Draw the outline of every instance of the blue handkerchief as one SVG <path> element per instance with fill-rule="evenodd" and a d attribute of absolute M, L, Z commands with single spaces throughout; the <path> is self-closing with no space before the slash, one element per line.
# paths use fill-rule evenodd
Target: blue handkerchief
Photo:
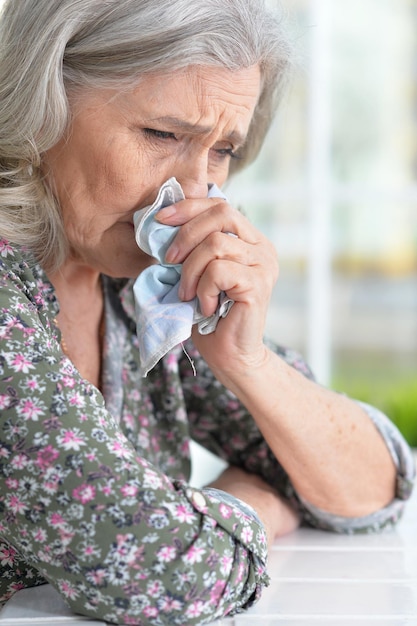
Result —
<path fill-rule="evenodd" d="M 208 334 L 214 331 L 220 318 L 226 316 L 233 303 L 224 293 L 220 294 L 218 310 L 212 316 L 206 317 L 201 313 L 197 297 L 187 302 L 181 301 L 178 296 L 178 289 L 181 273 L 181 264 L 165 264 L 165 253 L 180 227 L 173 227 L 161 224 L 154 219 L 156 212 L 185 198 L 181 187 L 175 178 L 170 178 L 161 187 L 154 203 L 150 206 L 138 211 L 134 215 L 135 236 L 138 246 L 145 252 L 156 259 L 159 263 L 150 266 L 140 273 L 134 284 L 134 291 L 141 366 L 140 374 L 144 377 L 167 352 L 190 337 L 193 324 L 198 324 L 198 329 L 201 334 Z M 216 185 L 209 185 L 208 197 L 226 198 Z"/>

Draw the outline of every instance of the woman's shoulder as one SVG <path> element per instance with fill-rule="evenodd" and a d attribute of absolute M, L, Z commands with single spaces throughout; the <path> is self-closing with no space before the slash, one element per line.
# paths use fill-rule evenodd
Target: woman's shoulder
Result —
<path fill-rule="evenodd" d="M 56 301 L 53 287 L 42 268 L 29 250 L 11 243 L 0 237 L 0 295 L 2 301 L 5 298 L 11 299 L 13 293 L 19 292 L 23 294 L 39 308 L 48 303 L 53 303 Z"/>
<path fill-rule="evenodd" d="M 37 270 L 42 271 L 40 266 L 36 262 L 30 250 L 11 242 L 4 238 L 0 237 L 0 263 L 3 269 L 18 274 L 30 267 L 32 267 L 36 273 Z"/>

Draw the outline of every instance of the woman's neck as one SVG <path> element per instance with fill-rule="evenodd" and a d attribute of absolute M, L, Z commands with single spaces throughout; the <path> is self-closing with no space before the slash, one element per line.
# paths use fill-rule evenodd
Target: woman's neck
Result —
<path fill-rule="evenodd" d="M 61 343 L 63 350 L 77 368 L 82 376 L 98 387 L 100 387 L 102 352 L 102 344 L 104 332 L 104 302 L 100 276 L 99 272 L 78 264 L 68 263 L 55 273 L 51 274 L 49 278 L 55 289 L 60 309 L 56 320 L 61 332 L 62 338 Z"/>

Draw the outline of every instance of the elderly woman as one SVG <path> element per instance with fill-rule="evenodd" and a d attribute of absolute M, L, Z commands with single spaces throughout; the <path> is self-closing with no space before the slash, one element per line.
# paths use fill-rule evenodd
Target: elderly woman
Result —
<path fill-rule="evenodd" d="M 231 174 L 255 157 L 270 121 L 289 66 L 289 52 L 279 16 L 270 14 L 259 0 L 9 0 L 3 10 L 0 35 L 0 164 L 1 307 L 0 552 L 2 601 L 20 588 L 50 582 L 76 612 L 118 624 L 200 624 L 241 610 L 253 604 L 268 581 L 266 563 L 268 543 L 302 523 L 339 532 L 373 531 L 397 520 L 411 489 L 414 472 L 410 450 L 388 419 L 376 410 L 320 387 L 313 381 L 308 368 L 292 351 L 271 345 L 263 339 L 265 312 L 278 267 L 274 247 L 219 192 Z M 163 354 L 145 377 L 136 325 L 141 312 L 132 287 L 155 259 L 136 244 L 134 215 L 154 202 L 162 185 L 174 177 L 184 199 L 164 202 L 152 223 L 175 230 L 161 261 L 180 267 L 179 302 L 197 301 L 203 317 L 215 315 L 222 294 L 234 303 L 209 334 L 200 334 L 194 324 L 191 339 Z M 213 483 L 202 490 L 188 486 L 190 437 L 227 461 L 229 468 Z"/>

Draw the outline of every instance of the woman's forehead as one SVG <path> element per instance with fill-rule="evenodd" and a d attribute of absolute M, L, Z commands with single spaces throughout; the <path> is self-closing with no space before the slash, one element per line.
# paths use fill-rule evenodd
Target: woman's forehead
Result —
<path fill-rule="evenodd" d="M 166 123 L 184 132 L 205 134 L 210 132 L 212 126 L 222 121 L 226 126 L 230 126 L 229 117 L 234 120 L 230 133 L 237 136 L 231 137 L 234 141 L 240 141 L 239 133 L 245 135 L 259 97 L 261 85 L 260 73 L 258 65 L 234 71 L 213 67 L 192 67 L 173 74 L 160 76 L 149 76 L 143 79 L 127 98 L 129 106 L 146 116 L 151 121 Z"/>

